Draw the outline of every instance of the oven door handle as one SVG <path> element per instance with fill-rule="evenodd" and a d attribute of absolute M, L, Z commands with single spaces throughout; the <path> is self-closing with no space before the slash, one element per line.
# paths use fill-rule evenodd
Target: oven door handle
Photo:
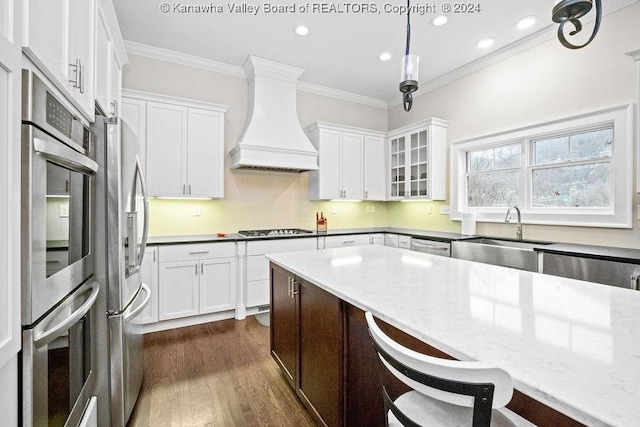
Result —
<path fill-rule="evenodd" d="M 148 304 L 151 297 L 151 290 L 145 283 L 141 283 L 141 291 L 144 291 L 146 295 L 145 300 L 129 313 L 124 314 L 124 322 L 129 323 L 133 319 L 146 308 Z"/>
<path fill-rule="evenodd" d="M 54 326 L 42 332 L 36 333 L 32 342 L 37 349 L 49 343 L 66 331 L 85 315 L 90 310 L 98 295 L 101 287 L 97 281 L 93 281 L 90 286 L 91 293 L 84 303 L 70 315 Z M 67 305 L 63 303 L 59 309 L 60 312 Z M 87 292 L 85 291 L 80 294 L 83 295 Z M 51 314 L 55 315 L 57 310 Z"/>
<path fill-rule="evenodd" d="M 65 167 L 80 171 L 86 174 L 95 174 L 98 169 L 98 164 L 88 157 L 60 143 L 56 143 L 33 137 L 33 146 L 35 151 L 50 160 Z"/>

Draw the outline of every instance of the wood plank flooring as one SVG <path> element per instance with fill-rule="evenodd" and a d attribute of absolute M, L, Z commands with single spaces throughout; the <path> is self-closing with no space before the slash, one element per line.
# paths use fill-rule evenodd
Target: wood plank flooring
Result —
<path fill-rule="evenodd" d="M 189 327 L 147 334 L 144 338 L 145 371 L 141 392 L 129 422 L 128 427 L 185 426 L 314 426 L 313 421 L 286 382 L 275 362 L 269 353 L 269 328 L 260 325 L 252 316 L 240 321 L 232 319 Z"/>

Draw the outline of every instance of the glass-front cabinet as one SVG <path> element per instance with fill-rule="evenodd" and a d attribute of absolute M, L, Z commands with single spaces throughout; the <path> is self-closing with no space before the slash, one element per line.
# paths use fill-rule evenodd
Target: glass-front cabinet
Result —
<path fill-rule="evenodd" d="M 389 132 L 390 163 L 389 200 L 411 199 L 446 200 L 446 130 L 449 122 L 440 119 L 432 118 Z"/>

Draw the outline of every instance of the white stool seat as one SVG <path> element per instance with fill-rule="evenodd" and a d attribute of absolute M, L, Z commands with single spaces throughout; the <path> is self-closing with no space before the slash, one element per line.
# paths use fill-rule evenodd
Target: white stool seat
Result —
<path fill-rule="evenodd" d="M 418 392 L 414 391 L 410 391 L 398 397 L 395 401 L 396 406 L 406 415 L 415 422 L 423 426 L 454 427 L 470 427 L 473 415 L 473 408 L 455 405 L 445 402 L 433 399 Z M 509 410 L 505 408 L 501 408 L 492 410 L 491 427 L 533 427 L 535 425 Z M 397 420 L 391 411 L 388 412 L 389 427 L 403 427 L 401 423 Z"/>

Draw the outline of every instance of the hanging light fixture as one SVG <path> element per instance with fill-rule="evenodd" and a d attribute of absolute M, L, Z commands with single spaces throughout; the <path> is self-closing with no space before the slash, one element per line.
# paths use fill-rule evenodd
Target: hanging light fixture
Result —
<path fill-rule="evenodd" d="M 573 45 L 565 38 L 564 31 L 564 24 L 571 23 L 575 29 L 568 34 L 572 37 L 582 30 L 582 24 L 579 19 L 587 14 L 592 8 L 593 4 L 593 0 L 556 0 L 556 4 L 553 9 L 552 14 L 552 20 L 560 25 L 558 29 L 558 38 L 563 46 L 570 49 L 579 49 L 588 45 L 594 38 L 598 32 L 601 20 L 602 12 L 601 0 L 595 0 L 596 14 L 596 20 L 592 35 L 583 45 Z"/>
<path fill-rule="evenodd" d="M 403 95 L 403 105 L 405 111 L 409 111 L 412 106 L 412 93 L 418 89 L 418 70 L 419 56 L 410 54 L 410 36 L 411 32 L 410 23 L 410 0 L 407 0 L 407 29 L 406 48 L 405 55 L 402 60 L 402 66 L 401 81 L 399 88 Z"/>

